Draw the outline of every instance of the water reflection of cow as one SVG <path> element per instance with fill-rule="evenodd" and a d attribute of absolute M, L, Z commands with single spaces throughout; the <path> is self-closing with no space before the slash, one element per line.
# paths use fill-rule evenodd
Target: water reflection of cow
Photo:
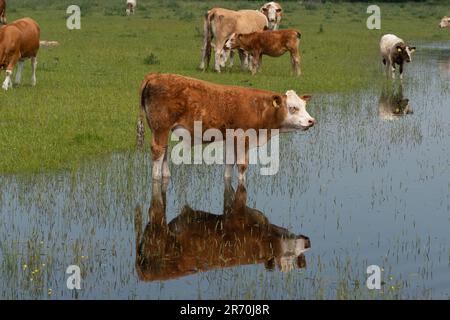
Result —
<path fill-rule="evenodd" d="M 142 234 L 142 210 L 137 206 L 135 219 L 136 239 L 136 268 L 139 278 L 144 281 L 168 280 L 207 270 L 243 265 L 264 264 L 267 269 L 272 270 L 278 267 L 282 272 L 290 271 L 296 267 L 303 269 L 306 265 L 304 253 L 310 246 L 310 241 L 306 236 L 292 234 L 286 229 L 271 224 L 262 212 L 246 206 L 247 194 L 245 187 L 240 184 L 235 194 L 230 182 L 225 184 L 224 201 L 224 211 L 222 215 L 217 215 L 206 212 L 194 210 L 187 206 L 183 208 L 180 214 L 168 224 L 166 220 L 166 195 L 160 184 L 155 183 L 153 187 L 151 205 L 149 209 L 149 222 Z"/>
<path fill-rule="evenodd" d="M 409 99 L 404 98 L 403 93 L 403 89 L 402 85 L 400 85 L 393 87 L 387 83 L 383 88 L 379 102 L 379 107 L 378 109 L 379 117 L 384 120 L 392 120 L 397 119 L 402 116 L 414 113 L 409 104 Z"/>

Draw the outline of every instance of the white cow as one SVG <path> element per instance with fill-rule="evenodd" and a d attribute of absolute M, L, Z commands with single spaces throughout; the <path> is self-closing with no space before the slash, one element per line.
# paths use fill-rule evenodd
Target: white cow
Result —
<path fill-rule="evenodd" d="M 387 75 L 391 74 L 392 78 L 395 79 L 396 63 L 399 67 L 400 79 L 404 78 L 403 77 L 403 70 L 405 61 L 408 63 L 412 61 L 412 54 L 416 48 L 408 45 L 400 38 L 392 34 L 386 34 L 381 38 L 380 45 L 380 51 L 386 70 Z"/>
<path fill-rule="evenodd" d="M 281 5 L 275 2 L 269 2 L 262 6 L 260 10 L 267 18 L 268 22 L 268 25 L 269 29 L 274 30 L 278 30 L 279 28 L 282 17 L 283 11 Z"/>
<path fill-rule="evenodd" d="M 126 13 L 128 15 L 133 14 L 135 13 L 135 9 L 137 4 L 137 0 L 127 0 L 126 2 L 127 6 Z"/>
<path fill-rule="evenodd" d="M 441 20 L 441 21 L 439 25 L 440 28 L 449 28 L 450 30 L 450 18 L 446 16 L 444 16 Z"/>

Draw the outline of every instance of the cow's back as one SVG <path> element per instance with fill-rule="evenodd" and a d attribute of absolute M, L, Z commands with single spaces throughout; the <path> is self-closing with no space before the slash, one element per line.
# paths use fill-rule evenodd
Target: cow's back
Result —
<path fill-rule="evenodd" d="M 20 50 L 22 58 L 35 57 L 39 49 L 40 30 L 39 26 L 33 19 L 29 18 L 22 18 L 11 23 L 7 27 L 15 28 L 20 31 Z"/>
<path fill-rule="evenodd" d="M 244 34 L 263 30 L 268 24 L 266 16 L 259 11 L 255 10 L 238 10 L 239 16 L 237 27 L 238 31 L 235 32 Z"/>
<path fill-rule="evenodd" d="M 279 94 L 274 92 L 249 88 L 216 84 L 174 74 L 148 74 L 141 85 L 141 93 L 151 120 L 150 127 L 156 130 L 164 126 L 171 129 L 175 125 L 179 125 L 193 132 L 193 121 L 202 121 L 202 129 L 214 128 L 224 131 L 226 127 L 246 130 L 250 128 L 254 129 L 265 128 L 271 128 L 270 124 L 261 122 L 263 116 L 268 105 L 272 106 L 272 97 Z M 276 121 L 279 119 L 271 119 L 275 116 L 266 114 L 271 117 L 270 121 Z"/>
<path fill-rule="evenodd" d="M 232 33 L 244 33 L 242 34 L 263 30 L 268 24 L 266 16 L 257 10 L 243 10 L 237 11 L 221 8 L 213 8 L 208 13 L 214 23 L 213 29 L 216 37 L 226 40 Z"/>
<path fill-rule="evenodd" d="M 403 43 L 403 40 L 396 36 L 392 34 L 386 34 L 381 38 L 380 43 L 380 51 L 382 55 L 387 56 L 390 54 L 391 50 L 396 44 Z"/>

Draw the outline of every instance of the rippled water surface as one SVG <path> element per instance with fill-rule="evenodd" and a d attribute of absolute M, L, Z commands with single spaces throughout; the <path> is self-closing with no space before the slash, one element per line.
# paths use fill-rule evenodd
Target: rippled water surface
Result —
<path fill-rule="evenodd" d="M 257 299 L 374 298 L 450 298 L 450 45 L 422 44 L 413 62 L 406 69 L 406 76 L 402 86 L 390 82 L 363 92 L 341 95 L 315 96 L 308 111 L 320 121 L 317 126 L 305 134 L 289 134 L 281 137 L 281 169 L 275 177 L 260 176 L 258 166 L 249 167 L 246 187 L 224 183 L 222 166 L 172 166 L 172 179 L 167 187 L 152 186 L 149 155 L 116 155 L 87 164 L 75 173 L 55 173 L 30 177 L 0 176 L 0 298 L 108 298 L 155 299 L 176 298 L 201 299 L 234 298 Z M 366 269 L 370 264 L 382 267 L 382 289 L 370 291 L 366 286 Z M 82 273 L 81 290 L 67 290 L 65 269 L 70 265 L 79 265 Z"/>

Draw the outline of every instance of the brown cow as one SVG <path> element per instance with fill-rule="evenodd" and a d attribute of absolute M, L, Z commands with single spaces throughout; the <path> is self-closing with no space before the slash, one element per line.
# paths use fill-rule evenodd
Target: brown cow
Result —
<path fill-rule="evenodd" d="M 152 178 L 159 180 L 163 177 L 169 177 L 170 173 L 168 165 L 168 141 L 170 133 L 175 130 L 182 129 L 187 130 L 191 137 L 196 137 L 196 122 L 201 122 L 201 134 L 210 129 L 215 129 L 227 137 L 227 129 L 244 131 L 265 129 L 269 132 L 274 129 L 278 129 L 282 132 L 302 130 L 307 130 L 315 124 L 315 120 L 306 112 L 306 104 L 312 96 L 306 95 L 299 97 L 292 89 L 283 95 L 275 92 L 232 86 L 219 85 L 174 74 L 157 74 L 149 73 L 141 83 L 141 105 L 138 123 L 138 146 L 143 146 L 145 115 L 152 134 L 151 148 L 153 163 Z M 241 155 L 232 162 L 227 162 L 225 175 L 230 177 L 234 166 L 237 162 L 241 180 L 245 179 L 244 174 L 248 166 L 248 150 L 256 145 L 249 145 L 246 141 L 245 150 L 235 152 Z M 259 140 L 257 146 L 268 142 Z"/>
<path fill-rule="evenodd" d="M 215 71 L 220 72 L 226 61 L 226 56 L 224 52 L 224 46 L 228 38 L 234 33 L 248 33 L 261 30 L 268 26 L 268 22 L 266 16 L 262 13 L 256 10 L 242 10 L 236 11 L 220 8 L 213 8 L 206 13 L 204 19 L 204 38 L 201 63 L 199 69 L 206 70 L 209 65 L 211 55 L 212 47 L 214 47 L 215 53 Z M 246 55 L 240 50 L 241 67 L 245 68 Z"/>
<path fill-rule="evenodd" d="M 278 57 L 289 51 L 291 55 L 292 68 L 296 75 L 301 75 L 299 47 L 301 34 L 298 30 L 290 29 L 286 30 L 282 30 L 270 31 L 270 30 L 254 32 L 249 34 L 233 34 L 227 42 L 225 47 L 232 49 L 241 49 L 249 53 L 252 58 L 252 74 L 255 74 L 260 66 L 263 54 L 273 57 Z"/>
<path fill-rule="evenodd" d="M 6 69 L 6 78 L 2 87 L 5 91 L 12 87 L 11 76 L 16 63 L 19 63 L 15 80 L 16 84 L 20 84 L 24 60 L 30 58 L 32 67 L 32 85 L 36 85 L 36 77 L 37 55 L 39 48 L 40 29 L 37 23 L 30 18 L 24 18 L 15 21 L 7 25 L 0 28 L 0 70 Z"/>
<path fill-rule="evenodd" d="M 0 24 L 7 24 L 6 17 L 6 4 L 5 0 L 0 0 Z"/>
<path fill-rule="evenodd" d="M 231 185 L 231 180 L 226 180 L 224 196 L 224 210 L 222 215 L 217 215 L 207 212 L 194 210 L 187 206 L 183 208 L 180 214 L 168 224 L 166 218 L 166 191 L 162 190 L 160 184 L 153 184 L 151 205 L 148 212 L 149 216 L 149 222 L 142 233 L 142 214 L 140 206 L 136 208 L 135 222 L 136 242 L 136 257 L 135 266 L 139 279 L 143 281 L 161 281 L 173 279 L 201 272 L 222 268 L 228 268 L 243 265 L 264 264 L 267 269 L 272 270 L 276 267 L 283 272 L 288 272 L 297 267 L 303 269 L 306 265 L 305 253 L 310 247 L 310 241 L 306 236 L 293 234 L 284 228 L 271 224 L 263 213 L 257 210 L 246 206 L 247 194 L 245 187 L 240 183 L 235 195 Z"/>

